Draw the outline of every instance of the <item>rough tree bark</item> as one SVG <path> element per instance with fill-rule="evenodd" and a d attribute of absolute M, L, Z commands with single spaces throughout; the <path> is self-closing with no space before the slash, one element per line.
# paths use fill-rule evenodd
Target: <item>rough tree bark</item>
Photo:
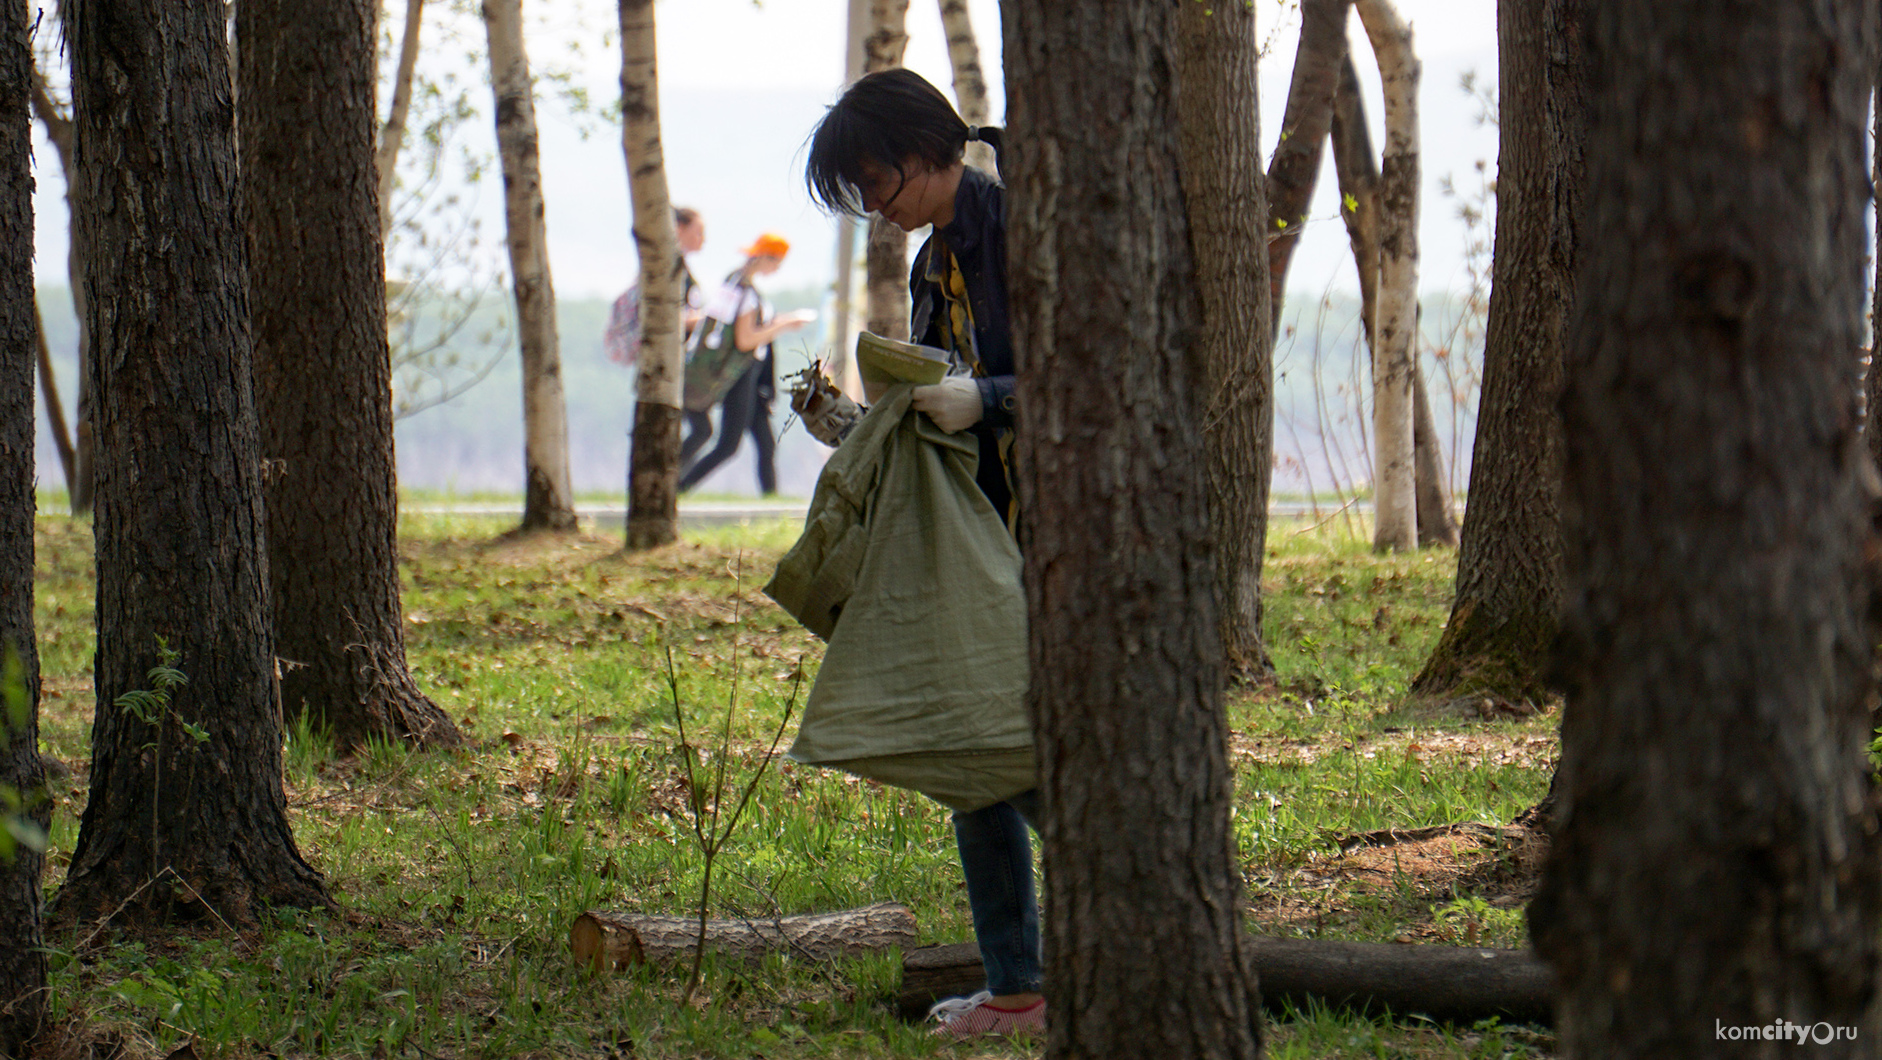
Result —
<path fill-rule="evenodd" d="M 866 243 L 867 329 L 884 337 L 905 340 L 909 337 L 910 317 L 908 282 L 907 234 L 880 216 L 870 216 Z M 905 25 L 908 0 L 870 0 L 870 30 L 864 41 L 865 74 L 900 67 L 907 42 Z"/>
<path fill-rule="evenodd" d="M 522 531 L 569 531 L 577 527 L 570 482 L 566 413 L 561 372 L 555 300 L 549 265 L 532 82 L 523 37 L 521 0 L 483 0 L 482 13 L 487 33 L 499 155 L 504 180 L 506 229 L 522 364 L 526 481 Z"/>
<path fill-rule="evenodd" d="M 378 195 L 379 220 L 382 238 L 390 232 L 393 220 L 392 203 L 398 157 L 403 144 L 410 108 L 421 34 L 424 0 L 407 0 L 398 64 L 395 71 L 388 116 L 379 135 L 375 155 Z"/>
<path fill-rule="evenodd" d="M 1266 537 L 1273 427 L 1270 311 L 1261 302 L 1269 294 L 1263 238 L 1268 211 L 1261 174 L 1254 9 L 1232 4 L 1212 9 L 1185 3 L 1176 21 L 1178 144 L 1197 288 L 1204 308 L 1197 344 L 1206 373 L 1200 412 L 1209 460 L 1207 474 L 1221 636 L 1230 679 L 1253 683 L 1274 673 L 1261 634 L 1262 605 L 1260 579 Z"/>
<path fill-rule="evenodd" d="M 1870 0 L 1801 5 L 1635 0 L 1586 6 L 1587 177 L 1565 379 L 1563 499 L 1566 586 L 1560 669 L 1566 684 L 1558 826 L 1530 923 L 1538 950 L 1558 974 L 1557 1020 L 1564 1057 L 1792 1057 L 1795 1041 L 1719 1042 L 1720 1032 L 1786 1023 L 1857 1032 L 1807 1049 L 1813 1057 L 1873 1056 L 1882 1021 L 1877 985 L 1882 879 L 1874 772 L 1870 764 L 1874 581 L 1871 478 L 1859 434 L 1855 349 L 1862 343 L 1868 179 L 1863 140 L 1876 29 Z"/>
<path fill-rule="evenodd" d="M 1032 664 L 1031 693 L 1044 803 L 1046 990 L 1052 1006 L 1047 1056 L 1254 1057 L 1260 1046 L 1259 1003 L 1243 940 L 1229 820 L 1232 778 L 1226 759 L 1223 684 L 1199 396 L 1210 373 L 1197 337 L 1203 322 L 1176 136 L 1177 5 L 1151 1 L 1015 0 L 1003 5 L 1012 153 L 1007 161 L 1014 320 L 1021 407 L 1019 480 Z M 1118 548 L 1120 541 L 1156 542 L 1155 548 Z"/>
<path fill-rule="evenodd" d="M 661 138 L 654 5 L 652 0 L 619 0 L 622 58 L 623 147 L 633 210 L 633 230 L 639 258 L 643 344 L 638 360 L 637 399 L 630 458 L 626 547 L 631 550 L 653 548 L 679 539 L 677 507 L 684 375 L 680 337 L 681 257 L 675 234 Z"/>
<path fill-rule="evenodd" d="M 112 916 L 218 918 L 234 927 L 253 925 L 260 905 L 324 906 L 328 902 L 320 875 L 298 856 L 285 814 L 281 732 L 269 620 L 258 427 L 253 400 L 247 266 L 238 189 L 227 29 L 220 0 L 74 0 L 63 8 L 74 67 L 79 224 L 92 244 L 115 252 L 85 256 L 99 459 L 95 518 L 98 631 L 89 797 L 58 908 L 67 920 Z M 128 692 L 149 689 L 162 638 L 189 679 L 165 705 L 133 709 L 120 701 Z"/>
<path fill-rule="evenodd" d="M 67 266 L 69 288 L 78 323 L 76 349 L 78 379 L 74 415 L 73 474 L 70 480 L 70 507 L 74 516 L 90 512 L 95 480 L 95 447 L 92 420 L 91 374 L 88 367 L 90 347 L 81 255 L 83 234 L 75 223 L 69 223 Z M 69 221 L 76 221 L 74 157 L 74 123 L 68 112 L 53 99 L 42 73 L 34 67 L 31 100 L 33 113 L 42 125 L 58 156 L 64 181 Z"/>
<path fill-rule="evenodd" d="M 1870 458 L 1882 476 L 1882 431 L 1877 428 L 1878 415 L 1882 410 L 1882 255 L 1877 255 L 1876 272 L 1871 273 L 1872 303 L 1870 307 L 1871 323 L 1868 364 L 1865 379 L 1865 432 Z M 1882 175 L 1882 110 L 1872 107 L 1875 123 L 1871 131 L 1874 150 L 1872 174 Z M 1878 49 L 1876 65 L 1872 71 L 1875 89 L 1871 104 L 1882 105 L 1882 49 Z M 1882 246 L 1882 212 L 1878 212 L 1876 224 L 1877 246 Z"/>
<path fill-rule="evenodd" d="M 1369 352 L 1375 350 L 1380 263 L 1381 172 L 1371 144 L 1356 68 L 1342 38 L 1342 52 L 1331 125 L 1336 174 L 1342 196 L 1342 210 L 1361 290 L 1361 324 Z M 1446 482 L 1443 458 L 1418 359 L 1411 359 L 1414 503 L 1419 543 L 1456 546 L 1458 533 Z"/>
<path fill-rule="evenodd" d="M 1271 220 L 1266 229 L 1273 335 L 1279 335 L 1287 275 L 1316 187 L 1332 117 L 1342 58 L 1347 55 L 1346 30 L 1348 10 L 1352 0 L 1302 0 L 1300 35 L 1280 137 L 1266 173 L 1266 192 Z"/>
<path fill-rule="evenodd" d="M 1419 168 L 1417 93 L 1421 67 L 1413 52 L 1411 30 L 1387 0 L 1356 0 L 1355 6 L 1377 58 L 1384 89 L 1386 138 L 1378 185 L 1378 228 L 1379 272 L 1376 317 L 1373 323 L 1373 425 L 1375 550 L 1405 551 L 1417 546 L 1412 377 L 1416 359 Z"/>
<path fill-rule="evenodd" d="M 1489 696 L 1517 704 L 1541 702 L 1546 692 L 1545 672 L 1562 602 L 1560 490 L 1562 436 L 1558 410 L 1563 374 L 1563 342 L 1572 301 L 1586 129 L 1580 52 L 1583 0 L 1502 0 L 1499 11 L 1500 141 L 1493 282 L 1469 494 L 1471 508 L 1463 529 L 1452 612 L 1439 641 L 1413 685 L 1413 692 L 1431 697 Z"/>
<path fill-rule="evenodd" d="M 247 221 L 256 408 L 261 426 L 271 603 L 276 656 L 282 660 L 279 694 L 286 719 L 307 716 L 344 750 L 375 738 L 433 747 L 457 747 L 463 740 L 450 718 L 418 688 L 407 664 L 398 568 L 396 483 L 385 280 L 374 152 L 377 0 L 245 0 L 237 6 L 239 138 Z"/>
<path fill-rule="evenodd" d="M 0 97 L 6 119 L 0 123 L 0 661 L 17 660 L 20 689 L 0 689 L 0 822 L 19 813 L 43 831 L 49 816 L 38 744 L 37 713 L 39 674 L 33 619 L 34 538 L 34 367 L 39 328 L 32 277 L 33 233 L 30 96 L 32 71 L 27 5 L 21 0 L 0 3 Z M 41 853 L 26 844 L 10 843 L 11 851 L 0 855 L 0 1056 L 22 1055 L 22 1047 L 39 1029 L 48 1013 L 47 964 L 41 945 Z"/>
<path fill-rule="evenodd" d="M 988 92 L 967 0 L 939 0 L 940 16 L 947 43 L 953 78 L 952 82 L 961 116 L 971 127 L 991 124 Z M 965 162 L 988 173 L 997 173 L 996 160 L 991 146 L 980 142 L 971 142 L 966 146 Z"/>

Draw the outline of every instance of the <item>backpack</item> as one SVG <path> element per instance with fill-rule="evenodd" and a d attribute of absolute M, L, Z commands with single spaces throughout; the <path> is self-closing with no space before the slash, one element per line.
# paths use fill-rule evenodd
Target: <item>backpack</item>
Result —
<path fill-rule="evenodd" d="M 724 305 L 725 291 L 718 296 L 689 339 L 685 352 L 683 407 L 689 412 L 706 412 L 719 403 L 741 375 L 755 363 L 758 351 L 741 351 L 736 344 L 736 320 L 745 307 L 748 287 L 738 285 L 736 299 L 728 310 Z"/>
<path fill-rule="evenodd" d="M 625 366 L 631 366 L 636 363 L 642 340 L 640 287 L 636 282 L 614 302 L 604 337 L 604 348 L 610 360 Z"/>

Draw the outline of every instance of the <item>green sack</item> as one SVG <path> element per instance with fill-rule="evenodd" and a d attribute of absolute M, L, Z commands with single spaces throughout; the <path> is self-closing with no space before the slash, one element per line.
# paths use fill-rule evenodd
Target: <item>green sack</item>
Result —
<path fill-rule="evenodd" d="M 690 412 L 707 412 L 720 403 L 740 376 L 757 361 L 756 351 L 739 350 L 736 341 L 736 317 L 746 304 L 741 296 L 729 321 L 707 316 L 694 330 L 685 352 L 683 406 Z"/>
<path fill-rule="evenodd" d="M 840 768 L 926 793 L 960 809 L 976 809 L 1032 787 L 1031 728 L 1025 706 L 1029 654 L 1020 555 L 1005 525 L 974 481 L 979 447 L 972 433 L 947 434 L 910 407 L 910 385 L 891 389 L 848 435 L 820 474 L 802 538 L 785 556 L 764 592 L 829 643 L 789 756 L 797 761 Z M 981 774 L 998 762 L 995 781 L 949 782 L 952 762 Z"/>

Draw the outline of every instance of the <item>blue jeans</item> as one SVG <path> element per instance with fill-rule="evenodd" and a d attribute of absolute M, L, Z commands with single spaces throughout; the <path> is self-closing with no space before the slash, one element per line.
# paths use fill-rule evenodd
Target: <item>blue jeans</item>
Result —
<path fill-rule="evenodd" d="M 996 996 L 1040 991 L 1043 982 L 1038 908 L 1035 897 L 1029 827 L 1036 827 L 1039 811 L 1039 794 L 1035 788 L 1000 803 L 972 812 L 955 812 L 952 818 L 977 940 L 986 974 L 986 989 Z"/>

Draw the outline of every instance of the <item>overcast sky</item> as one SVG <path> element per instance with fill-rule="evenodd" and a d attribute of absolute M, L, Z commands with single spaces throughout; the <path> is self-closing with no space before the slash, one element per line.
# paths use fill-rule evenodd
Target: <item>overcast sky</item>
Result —
<path fill-rule="evenodd" d="M 708 243 L 694 270 L 703 277 L 719 275 L 736 263 L 738 249 L 763 230 L 778 230 L 794 243 L 793 251 L 774 287 L 826 282 L 833 270 L 834 226 L 810 205 L 802 184 L 803 142 L 842 80 L 845 0 L 661 0 L 656 9 L 667 161 L 674 200 L 701 208 L 708 221 Z M 1452 202 L 1439 196 L 1439 182 L 1448 174 L 1473 187 L 1475 161 L 1495 162 L 1495 130 L 1476 122 L 1477 107 L 1458 87 L 1458 74 L 1471 69 L 1495 83 L 1495 0 L 1399 0 L 1424 64 L 1421 100 L 1425 187 L 1420 239 L 1425 290 L 1460 286 L 1463 237 Z M 585 140 L 565 112 L 546 102 L 539 116 L 552 269 L 559 294 L 611 296 L 633 281 L 635 268 L 622 152 L 616 132 L 605 127 Z M 539 11 L 531 58 L 567 68 L 598 99 L 618 96 L 619 49 L 603 45 L 614 4 L 590 0 L 530 0 Z M 1301 292 L 1353 288 L 1329 161 L 1306 237 L 1296 258 L 1289 287 Z M 1260 77 L 1264 153 L 1273 149 L 1296 44 L 1298 19 L 1290 4 L 1258 0 L 1265 54 Z M 66 216 L 57 160 L 42 143 L 39 155 L 38 272 L 43 283 L 65 280 Z M 951 77 L 935 2 L 915 0 L 910 9 L 907 64 L 949 92 Z M 970 0 L 996 114 L 1004 108 L 999 72 L 1000 33 L 997 0 Z M 494 165 L 475 195 L 489 232 L 501 233 L 500 186 Z M 1379 143 L 1376 70 L 1355 17 L 1352 29 Z"/>

